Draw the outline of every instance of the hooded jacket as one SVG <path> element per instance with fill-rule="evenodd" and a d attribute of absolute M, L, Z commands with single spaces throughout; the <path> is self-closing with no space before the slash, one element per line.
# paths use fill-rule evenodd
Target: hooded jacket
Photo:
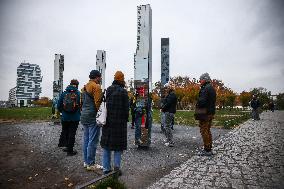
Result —
<path fill-rule="evenodd" d="M 80 121 L 80 93 L 77 88 L 72 85 L 68 85 L 65 90 L 60 96 L 59 101 L 58 99 L 57 109 L 62 113 L 61 120 L 64 121 Z M 63 106 L 63 100 L 65 95 L 71 92 L 75 92 L 77 95 L 77 100 L 76 100 L 78 107 L 77 111 L 73 112 L 68 112 L 64 111 Z"/>

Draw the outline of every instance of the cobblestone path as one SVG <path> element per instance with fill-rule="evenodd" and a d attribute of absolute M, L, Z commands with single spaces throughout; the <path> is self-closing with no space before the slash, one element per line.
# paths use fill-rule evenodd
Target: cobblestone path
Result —
<path fill-rule="evenodd" d="M 239 127 L 233 130 L 224 136 L 213 142 L 214 148 L 213 147 L 214 157 L 208 157 L 194 156 L 152 185 L 148 189 L 165 188 L 239 188 L 237 189 L 246 188 L 284 188 L 284 111 L 277 111 L 275 112 L 266 112 L 262 113 L 260 121 L 254 121 L 250 120 L 246 122 Z"/>

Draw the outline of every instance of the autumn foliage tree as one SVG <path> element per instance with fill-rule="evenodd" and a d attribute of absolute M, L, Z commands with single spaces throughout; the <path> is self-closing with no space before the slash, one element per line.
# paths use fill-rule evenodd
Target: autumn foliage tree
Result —
<path fill-rule="evenodd" d="M 243 107 L 248 107 L 249 105 L 250 100 L 251 102 L 252 97 L 252 93 L 250 92 L 243 91 L 241 94 L 240 92 L 239 99 Z"/>
<path fill-rule="evenodd" d="M 48 107 L 50 107 L 52 104 L 51 100 L 47 97 L 41 97 L 40 99 L 33 101 L 33 104 L 37 106 Z"/>

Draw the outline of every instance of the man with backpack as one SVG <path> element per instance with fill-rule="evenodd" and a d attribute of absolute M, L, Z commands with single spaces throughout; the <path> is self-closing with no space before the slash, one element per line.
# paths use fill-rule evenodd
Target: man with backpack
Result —
<path fill-rule="evenodd" d="M 66 90 L 61 94 L 58 103 L 57 108 L 62 114 L 61 118 L 62 130 L 59 141 L 59 147 L 67 147 L 62 150 L 66 152 L 67 152 L 67 156 L 72 156 L 77 154 L 77 152 L 73 149 L 75 141 L 75 137 L 77 129 L 79 124 L 80 118 L 80 93 L 78 90 L 79 81 L 75 79 L 72 79 L 69 86 L 67 86 Z"/>
<path fill-rule="evenodd" d="M 101 73 L 97 70 L 92 70 L 89 75 L 90 80 L 89 81 L 82 90 L 82 102 L 81 123 L 84 127 L 83 142 L 83 153 L 84 167 L 89 171 L 95 171 L 102 168 L 102 166 L 96 163 L 96 151 L 99 140 L 100 133 L 102 128 L 97 124 L 96 119 L 97 113 L 101 104 L 102 100 L 102 92 L 100 84 L 101 80 Z"/>

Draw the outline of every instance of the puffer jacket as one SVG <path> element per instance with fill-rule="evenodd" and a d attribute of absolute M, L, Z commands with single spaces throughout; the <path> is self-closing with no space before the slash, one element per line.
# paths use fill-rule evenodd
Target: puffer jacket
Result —
<path fill-rule="evenodd" d="M 81 97 L 82 104 L 81 119 L 81 123 L 84 125 L 88 125 L 96 123 L 96 115 L 101 103 L 102 97 L 102 91 L 100 85 L 95 82 L 94 80 L 90 80 L 84 87 L 81 91 L 82 91 L 82 99 Z"/>

